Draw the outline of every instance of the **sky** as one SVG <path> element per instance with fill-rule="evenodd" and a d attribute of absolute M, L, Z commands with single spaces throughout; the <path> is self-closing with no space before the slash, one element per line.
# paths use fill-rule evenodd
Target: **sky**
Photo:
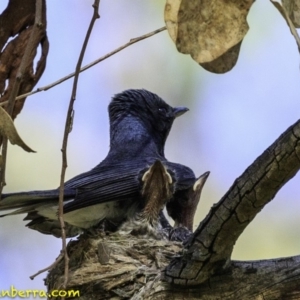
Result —
<path fill-rule="evenodd" d="M 299 119 L 300 105 L 299 97 L 300 89 L 299 55 L 296 44 L 284 20 L 269 1 L 255 1 L 248 17 L 250 29 L 243 42 L 237 64 L 230 72 L 221 75 L 207 72 L 187 55 L 179 54 L 166 31 L 133 45 L 81 74 L 75 104 L 75 116 L 73 129 L 69 137 L 67 179 L 91 169 L 107 155 L 109 144 L 107 105 L 114 94 L 130 88 L 144 88 L 156 93 L 172 106 L 188 106 L 190 111 L 176 120 L 168 138 L 165 152 L 168 159 L 191 167 L 197 176 L 207 171 L 211 172 L 203 191 L 196 218 L 195 226 L 204 218 L 213 204 L 219 201 L 233 183 L 253 161 L 291 125 Z M 38 93 L 27 98 L 24 109 L 14 122 L 22 139 L 38 153 L 27 153 L 17 146 L 9 146 L 5 193 L 10 192 L 56 188 L 59 184 L 61 165 L 61 147 L 66 114 L 73 81 L 69 80 L 45 92 Z M 246 229 L 236 243 L 233 254 L 233 259 L 261 259 L 297 255 L 300 249 L 299 222 L 299 174 L 280 190 L 273 201 L 266 206 Z M 32 281 L 29 276 L 52 263 L 59 253 L 61 246 L 61 240 L 25 228 L 24 215 L 0 219 L 0 289 L 8 289 L 12 285 L 19 289 L 45 289 L 43 279 L 47 274 L 41 274 Z M 164 26 L 163 13 L 164 1 L 100 1 L 100 18 L 96 23 L 85 55 L 84 66 L 134 38 Z M 93 12 L 91 0 L 52 0 L 47 2 L 48 24 L 48 34 L 50 46 L 46 70 L 36 87 L 47 85 L 74 71 L 83 40 Z M 0 6 L 1 12 L 8 2 L 1 1 Z"/>

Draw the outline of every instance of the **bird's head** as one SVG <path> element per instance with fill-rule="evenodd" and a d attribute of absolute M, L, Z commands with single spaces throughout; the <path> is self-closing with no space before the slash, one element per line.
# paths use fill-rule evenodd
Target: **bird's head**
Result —
<path fill-rule="evenodd" d="M 111 127 L 118 123 L 124 118 L 129 116 L 140 121 L 147 130 L 153 137 L 157 137 L 159 143 L 161 143 L 163 147 L 173 123 L 174 119 L 188 111 L 187 107 L 172 107 L 169 105 L 157 95 L 144 89 L 130 89 L 132 90 L 127 90 L 114 96 L 108 107 Z"/>

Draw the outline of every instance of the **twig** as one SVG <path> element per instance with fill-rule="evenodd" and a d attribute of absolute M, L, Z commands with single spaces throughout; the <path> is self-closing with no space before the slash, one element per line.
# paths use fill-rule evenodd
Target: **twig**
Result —
<path fill-rule="evenodd" d="M 69 259 L 67 251 L 65 225 L 63 217 L 63 208 L 64 192 L 64 188 L 65 174 L 67 166 L 67 153 L 66 155 L 67 148 L 68 136 L 72 128 L 73 119 L 73 115 L 74 111 L 73 108 L 76 97 L 76 93 L 79 76 L 80 70 L 84 55 L 93 26 L 96 20 L 100 17 L 98 12 L 99 8 L 99 4 L 100 0 L 95 0 L 94 5 L 93 3 L 94 12 L 84 41 L 75 70 L 71 98 L 69 104 L 67 115 L 62 146 L 62 167 L 60 181 L 59 205 L 58 212 L 58 216 L 61 227 L 62 239 L 62 253 L 64 254 L 65 262 L 64 277 L 64 281 L 63 288 L 66 289 L 68 281 Z"/>
<path fill-rule="evenodd" d="M 13 85 L 11 93 L 8 100 L 4 102 L 7 104 L 7 111 L 9 115 L 12 115 L 15 103 L 16 97 L 19 91 L 28 62 L 29 58 L 34 46 L 34 41 L 38 32 L 38 30 L 42 23 L 42 0 L 36 0 L 35 15 L 35 21 L 23 56 L 17 73 L 16 79 Z M 7 152 L 7 148 L 8 142 L 6 137 L 3 137 L 2 154 L 1 176 L 0 189 L 0 196 L 2 193 L 3 188 L 6 184 L 5 179 L 6 164 Z"/>
<path fill-rule="evenodd" d="M 45 268 L 40 270 L 36 273 L 30 276 L 31 281 L 32 280 L 37 276 L 42 273 L 47 272 L 45 271 L 49 271 L 56 267 L 56 265 L 64 258 L 64 254 L 62 251 L 60 254 L 54 262 L 49 266 Z"/>
<path fill-rule="evenodd" d="M 150 37 L 167 29 L 166 28 L 165 26 L 146 34 L 136 38 L 131 39 L 130 41 L 123 45 L 110 52 L 94 61 L 81 68 L 80 71 L 81 72 L 85 71 L 95 65 L 108 58 L 126 48 L 140 41 Z M 39 92 L 45 91 L 52 88 L 61 83 L 75 76 L 75 72 L 72 73 L 48 85 L 41 87 L 38 88 L 34 91 L 20 95 L 15 100 L 19 100 L 24 98 L 35 94 Z M 8 102 L 2 102 L 0 105 L 1 106 L 5 105 Z"/>

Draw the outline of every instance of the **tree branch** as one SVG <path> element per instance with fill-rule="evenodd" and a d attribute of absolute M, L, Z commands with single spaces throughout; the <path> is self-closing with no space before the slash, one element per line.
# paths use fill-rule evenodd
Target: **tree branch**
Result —
<path fill-rule="evenodd" d="M 166 28 L 165 26 L 146 34 L 136 38 L 131 39 L 128 43 L 125 44 L 110 52 L 94 61 L 81 68 L 80 71 L 81 72 L 85 71 L 90 68 L 104 60 L 110 57 L 124 49 L 140 41 L 150 37 L 167 29 Z M 42 87 L 37 88 L 36 90 L 22 95 L 19 95 L 16 99 L 16 100 L 20 100 L 26 97 L 30 96 L 39 92 L 46 91 L 75 76 L 75 72 L 72 73 L 52 83 Z M 1 103 L 0 104 L 1 106 L 7 103 L 8 102 L 3 102 Z"/>
<path fill-rule="evenodd" d="M 229 264 L 227 269 L 217 275 L 211 276 L 207 282 L 197 286 L 185 288 L 161 281 L 161 271 L 168 265 L 170 258 L 175 256 L 184 251 L 181 243 L 172 242 L 163 240 L 144 239 L 132 236 L 123 236 L 118 233 L 91 238 L 86 235 L 81 235 L 77 241 L 71 241 L 67 247 L 70 254 L 70 278 L 67 289 L 80 292 L 80 298 L 85 299 L 124 299 L 138 300 L 147 299 L 151 300 L 160 299 L 181 299 L 214 300 L 219 299 L 234 300 L 238 299 L 247 300 L 262 299 L 266 300 L 291 299 L 298 299 L 300 295 L 300 256 L 269 260 L 247 261 L 233 261 Z M 62 260 L 47 276 L 46 283 L 49 291 L 59 289 L 64 277 L 64 264 Z M 102 258 L 103 251 L 106 255 L 105 261 Z"/>
<path fill-rule="evenodd" d="M 230 266 L 230 259 L 234 245 L 239 237 L 247 226 L 269 201 L 273 199 L 282 186 L 296 174 L 300 167 L 300 119 L 296 123 L 289 128 L 259 157 L 246 170 L 234 183 L 233 185 L 220 201 L 214 205 L 207 216 L 201 223 L 191 239 L 187 244 L 187 248 L 184 254 L 179 258 L 174 259 L 167 268 L 165 274 L 165 279 L 169 282 L 186 285 L 192 285 L 199 284 L 209 279 L 213 274 L 217 274 Z"/>
<path fill-rule="evenodd" d="M 65 174 L 67 166 L 67 153 L 66 155 L 67 148 L 68 136 L 72 128 L 74 111 L 73 109 L 74 103 L 76 99 L 76 95 L 77 87 L 79 76 L 81 66 L 85 52 L 95 21 L 100 17 L 98 12 L 100 0 L 95 0 L 93 6 L 94 10 L 92 18 L 82 47 L 76 67 L 75 72 L 72 90 L 71 98 L 69 104 L 66 120 L 63 140 L 62 147 L 62 167 L 60 181 L 59 205 L 58 210 L 58 216 L 62 231 L 62 251 L 64 254 L 64 260 L 65 264 L 63 288 L 67 287 L 69 268 L 68 264 L 69 260 L 66 244 L 66 240 L 65 225 L 63 217 L 64 186 L 65 178 Z"/>
<path fill-rule="evenodd" d="M 182 248 L 181 244 L 167 241 L 144 240 L 130 235 L 125 237 L 117 233 L 109 236 L 90 238 L 85 235 L 80 236 L 78 241 L 71 242 L 68 247 L 71 254 L 70 261 L 70 280 L 67 288 L 78 290 L 86 298 L 106 299 L 116 297 L 136 300 L 145 299 L 201 299 L 206 300 L 225 299 L 230 300 L 241 299 L 245 300 L 260 299 L 270 300 L 285 299 L 298 299 L 300 295 L 300 256 L 276 259 L 256 261 L 231 261 L 230 258 L 234 244 L 239 236 L 256 215 L 276 194 L 285 183 L 296 174 L 300 167 L 300 119 L 282 134 L 235 182 L 219 203 L 212 208 L 208 215 L 202 222 L 192 238 L 188 241 L 186 249 Z M 48 290 L 57 289 L 63 277 L 61 262 L 56 269 L 51 271 L 47 279 Z M 104 249 L 108 255 L 104 264 L 99 258 L 99 249 Z M 186 287 L 178 286 L 173 283 L 186 285 Z M 166 278 L 168 282 L 160 281 Z M 172 263 L 168 261 L 173 257 Z"/>
<path fill-rule="evenodd" d="M 160 282 L 150 282 L 131 300 L 144 299 L 185 299 L 212 300 L 219 299 L 234 300 L 238 299 L 247 300 L 261 299 L 268 300 L 276 300 L 280 299 L 291 300 L 300 298 L 300 256 L 296 256 L 287 258 L 253 261 L 232 261 L 226 271 L 210 278 L 207 282 L 196 287 L 192 287 L 183 290 L 181 286 L 176 286 Z"/>

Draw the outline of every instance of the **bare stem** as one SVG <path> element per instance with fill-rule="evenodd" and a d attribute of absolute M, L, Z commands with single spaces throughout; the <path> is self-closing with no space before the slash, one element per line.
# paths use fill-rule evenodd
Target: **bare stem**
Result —
<path fill-rule="evenodd" d="M 165 26 L 158 29 L 144 35 L 132 39 L 128 42 L 103 56 L 92 62 L 81 68 L 80 71 L 81 72 L 85 71 L 95 65 L 110 57 L 124 49 L 136 43 L 152 36 L 165 30 L 167 30 Z M 38 88 L 34 91 L 20 95 L 15 100 L 19 100 L 37 93 L 40 92 L 48 90 L 75 76 L 75 72 L 72 73 L 48 85 L 41 87 Z M 2 102 L 0 105 L 1 106 L 5 105 L 8 102 Z"/>
<path fill-rule="evenodd" d="M 72 128 L 74 110 L 73 108 L 76 97 L 77 86 L 80 72 L 80 70 L 84 55 L 95 21 L 100 17 L 98 12 L 99 8 L 99 4 L 100 0 L 95 0 L 94 5 L 93 3 L 94 12 L 88 29 L 86 35 L 79 57 L 74 74 L 74 78 L 72 90 L 71 97 L 66 118 L 63 141 L 62 146 L 62 167 L 60 181 L 60 188 L 59 201 L 58 214 L 61 227 L 62 237 L 62 253 L 64 253 L 65 264 L 64 275 L 64 281 L 63 288 L 66 288 L 68 282 L 69 260 L 67 249 L 65 227 L 63 216 L 63 208 L 64 192 L 64 188 L 65 174 L 67 166 L 67 148 L 68 136 Z"/>
<path fill-rule="evenodd" d="M 34 274 L 30 276 L 31 281 L 32 280 L 37 276 L 42 273 L 47 272 L 45 271 L 49 271 L 56 267 L 59 262 L 64 258 L 64 254 L 62 253 L 60 253 L 60 254 L 54 262 L 49 266 L 45 268 L 40 270 Z"/>

